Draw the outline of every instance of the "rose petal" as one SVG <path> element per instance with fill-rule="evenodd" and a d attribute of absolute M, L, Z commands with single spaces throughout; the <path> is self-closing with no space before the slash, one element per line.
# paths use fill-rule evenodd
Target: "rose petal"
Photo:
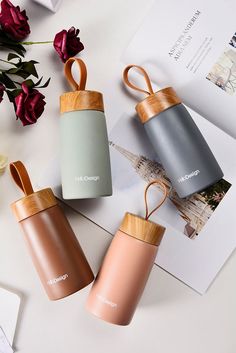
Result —
<path fill-rule="evenodd" d="M 28 18 L 25 11 L 20 11 L 19 5 L 15 7 L 9 0 L 2 0 L 1 4 L 0 23 L 3 30 L 6 33 L 10 36 L 15 40 L 19 41 L 24 39 L 30 32 L 30 28 L 28 22 Z"/>
<path fill-rule="evenodd" d="M 66 62 L 70 57 L 74 56 L 84 49 L 84 46 L 80 40 L 78 36 L 80 30 L 75 28 L 76 27 L 71 27 L 68 31 L 64 30 L 61 31 L 56 34 L 54 40 L 54 47 L 59 56 L 63 62 Z"/>
<path fill-rule="evenodd" d="M 22 86 L 22 92 L 16 97 L 14 102 L 16 114 L 17 118 L 19 118 L 24 126 L 32 124 L 36 122 L 39 117 L 40 117 L 44 110 L 44 107 L 46 103 L 44 100 L 45 96 L 35 89 L 30 89 L 23 81 Z"/>

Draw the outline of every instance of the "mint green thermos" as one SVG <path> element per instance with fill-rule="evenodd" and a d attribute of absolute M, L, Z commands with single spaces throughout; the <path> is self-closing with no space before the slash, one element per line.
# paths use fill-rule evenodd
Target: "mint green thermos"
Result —
<path fill-rule="evenodd" d="M 61 113 L 60 122 L 61 146 L 61 170 L 62 194 L 64 199 L 79 199 L 94 198 L 112 195 L 112 190 L 111 171 L 109 149 L 106 122 L 104 112 L 103 98 L 100 92 L 85 90 L 87 74 L 86 66 L 82 60 L 77 58 L 70 58 L 65 65 L 65 75 L 70 85 L 73 87 L 74 91 L 62 94 L 60 98 L 60 109 Z M 80 80 L 79 85 L 74 79 L 71 71 L 74 61 L 80 69 Z"/>

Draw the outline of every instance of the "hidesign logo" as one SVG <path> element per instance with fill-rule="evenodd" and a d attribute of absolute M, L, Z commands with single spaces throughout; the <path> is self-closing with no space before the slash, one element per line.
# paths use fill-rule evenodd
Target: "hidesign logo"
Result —
<path fill-rule="evenodd" d="M 67 273 L 65 274 L 60 276 L 56 278 L 48 280 L 47 283 L 48 285 L 52 285 L 57 283 L 61 281 L 65 281 L 69 276 Z"/>
<path fill-rule="evenodd" d="M 96 295 L 96 296 L 100 301 L 109 306 L 113 308 L 117 308 L 117 303 L 115 303 L 109 300 L 103 296 L 99 294 Z"/>
<path fill-rule="evenodd" d="M 100 180 L 100 176 L 89 176 L 85 175 L 87 176 L 76 176 L 75 179 L 76 182 L 87 182 L 91 181 L 96 182 Z"/>
<path fill-rule="evenodd" d="M 193 177 L 198 176 L 200 172 L 200 170 L 194 170 L 196 171 L 192 171 L 190 174 L 186 174 L 186 175 L 179 178 L 178 181 L 180 183 L 181 183 L 187 180 L 192 178 Z"/>

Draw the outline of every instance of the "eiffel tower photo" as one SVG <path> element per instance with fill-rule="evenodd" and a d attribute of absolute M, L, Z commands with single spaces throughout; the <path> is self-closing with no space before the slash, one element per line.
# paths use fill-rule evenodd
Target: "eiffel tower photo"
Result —
<path fill-rule="evenodd" d="M 204 193 L 197 193 L 187 198 L 183 199 L 179 198 L 176 192 L 172 187 L 169 179 L 168 178 L 162 165 L 156 161 L 152 160 L 140 155 L 136 155 L 124 148 L 110 141 L 110 146 L 120 153 L 123 157 L 127 159 L 136 172 L 141 178 L 147 182 L 149 182 L 156 179 L 160 179 L 165 185 L 167 187 L 169 200 L 174 204 L 177 209 L 180 216 L 186 223 L 183 231 L 185 235 L 192 239 L 196 237 L 200 232 L 213 213 L 215 208 L 210 205 Z M 160 190 L 162 189 L 157 183 L 156 187 Z M 223 196 L 225 195 L 222 191 Z M 230 184 L 225 181 L 225 183 Z"/>

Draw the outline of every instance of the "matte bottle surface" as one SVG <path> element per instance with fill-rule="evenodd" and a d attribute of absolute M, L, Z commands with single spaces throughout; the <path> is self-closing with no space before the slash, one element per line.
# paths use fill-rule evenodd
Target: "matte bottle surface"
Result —
<path fill-rule="evenodd" d="M 123 325 L 128 325 L 132 318 L 147 281 L 156 256 L 158 247 L 137 239 L 118 230 L 113 240 L 104 259 L 102 266 L 90 292 L 86 306 L 89 311 L 102 319 L 114 324 Z"/>
<path fill-rule="evenodd" d="M 61 139 L 61 170 L 63 199 L 93 198 L 101 196 L 108 196 L 112 194 L 111 172 L 108 140 L 106 124 L 104 113 L 100 111 L 90 110 L 81 110 L 63 113 L 60 119 Z"/>
<path fill-rule="evenodd" d="M 223 177 L 223 173 L 210 149 L 198 128 L 187 110 L 182 104 L 178 104 L 162 112 L 155 117 L 148 120 L 144 125 L 146 131 L 158 156 L 165 169 L 168 176 L 177 192 L 180 197 L 185 197 L 205 189 L 218 181 Z"/>
<path fill-rule="evenodd" d="M 88 285 L 92 281 L 94 277 L 89 265 L 75 235 L 71 227 L 59 206 L 53 206 L 19 222 L 23 230 L 26 242 L 35 266 L 46 292 L 51 300 L 59 299 L 69 295 Z"/>

